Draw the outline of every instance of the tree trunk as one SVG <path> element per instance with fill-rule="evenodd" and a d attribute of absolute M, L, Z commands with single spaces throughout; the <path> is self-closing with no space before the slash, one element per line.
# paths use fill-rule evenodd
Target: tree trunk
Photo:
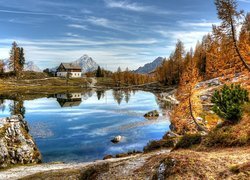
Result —
<path fill-rule="evenodd" d="M 230 25 L 231 23 L 231 28 L 233 40 L 234 46 L 237 53 L 240 59 L 243 63 L 244 65 L 248 70 L 250 73 L 250 67 L 247 63 L 242 56 L 238 47 L 235 33 L 235 30 L 232 19 L 231 17 L 231 21 Z"/>

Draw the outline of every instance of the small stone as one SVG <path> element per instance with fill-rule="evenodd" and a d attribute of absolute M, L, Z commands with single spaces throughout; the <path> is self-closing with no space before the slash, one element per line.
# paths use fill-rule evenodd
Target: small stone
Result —
<path fill-rule="evenodd" d="M 203 118 L 199 117 L 197 117 L 196 120 L 199 121 L 203 121 Z"/>
<path fill-rule="evenodd" d="M 205 95 L 203 95 L 199 98 L 203 101 L 205 101 L 209 99 L 209 97 Z"/>
<path fill-rule="evenodd" d="M 164 163 L 162 163 L 160 164 L 157 174 L 158 172 L 158 179 L 160 180 L 164 180 L 165 178 L 164 179 L 164 175 L 166 168 L 166 167 Z"/>
<path fill-rule="evenodd" d="M 119 135 L 115 137 L 111 140 L 111 142 L 115 143 L 119 143 L 122 139 L 122 136 Z"/>

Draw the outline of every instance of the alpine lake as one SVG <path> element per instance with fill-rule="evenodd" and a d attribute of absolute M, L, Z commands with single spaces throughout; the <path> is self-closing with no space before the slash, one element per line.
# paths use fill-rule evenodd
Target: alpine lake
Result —
<path fill-rule="evenodd" d="M 161 139 L 164 134 L 168 131 L 170 126 L 169 115 L 171 108 L 167 106 L 161 101 L 160 94 L 142 91 L 114 90 L 85 90 L 87 91 L 69 93 L 69 92 L 54 94 L 35 94 L 23 95 L 25 94 L 0 95 L 0 117 L 7 117 L 15 114 L 19 114 L 23 115 L 28 123 L 30 133 L 33 137 L 42 155 L 43 162 L 86 162 L 101 159 L 106 155 L 113 155 L 133 151 L 142 151 L 149 141 Z M 146 119 L 143 115 L 152 110 L 156 110 L 160 113 L 159 117 L 152 119 Z M 111 140 L 117 135 L 122 136 L 121 142 L 112 144 Z"/>

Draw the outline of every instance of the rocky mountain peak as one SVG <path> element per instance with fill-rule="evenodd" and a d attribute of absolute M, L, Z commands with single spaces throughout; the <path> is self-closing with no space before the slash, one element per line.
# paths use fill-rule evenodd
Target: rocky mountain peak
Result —
<path fill-rule="evenodd" d="M 79 65 L 82 67 L 82 72 L 86 73 L 87 72 L 95 71 L 98 67 L 98 64 L 90 57 L 86 54 L 85 54 L 78 59 L 72 62 L 72 64 Z"/>
<path fill-rule="evenodd" d="M 140 67 L 136 70 L 134 72 L 136 73 L 145 74 L 149 73 L 153 71 L 162 64 L 162 63 L 164 59 L 163 57 L 160 57 L 156 58 L 153 62 L 145 64 L 144 66 Z"/>

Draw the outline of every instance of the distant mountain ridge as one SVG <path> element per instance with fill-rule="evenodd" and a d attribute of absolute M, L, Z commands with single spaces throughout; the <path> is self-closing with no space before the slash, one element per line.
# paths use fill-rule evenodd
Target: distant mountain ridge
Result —
<path fill-rule="evenodd" d="M 142 74 L 147 74 L 153 71 L 158 67 L 161 65 L 164 60 L 164 59 L 163 57 L 159 57 L 157 58 L 153 61 L 153 62 L 145 64 L 143 67 L 139 67 L 138 69 L 133 72 L 137 73 Z"/>
<path fill-rule="evenodd" d="M 25 63 L 24 67 L 24 71 L 31 71 L 38 72 L 42 72 L 42 71 L 33 61 L 29 61 Z M 3 59 L 4 67 L 4 72 L 8 72 L 12 70 L 9 68 L 9 59 Z"/>

